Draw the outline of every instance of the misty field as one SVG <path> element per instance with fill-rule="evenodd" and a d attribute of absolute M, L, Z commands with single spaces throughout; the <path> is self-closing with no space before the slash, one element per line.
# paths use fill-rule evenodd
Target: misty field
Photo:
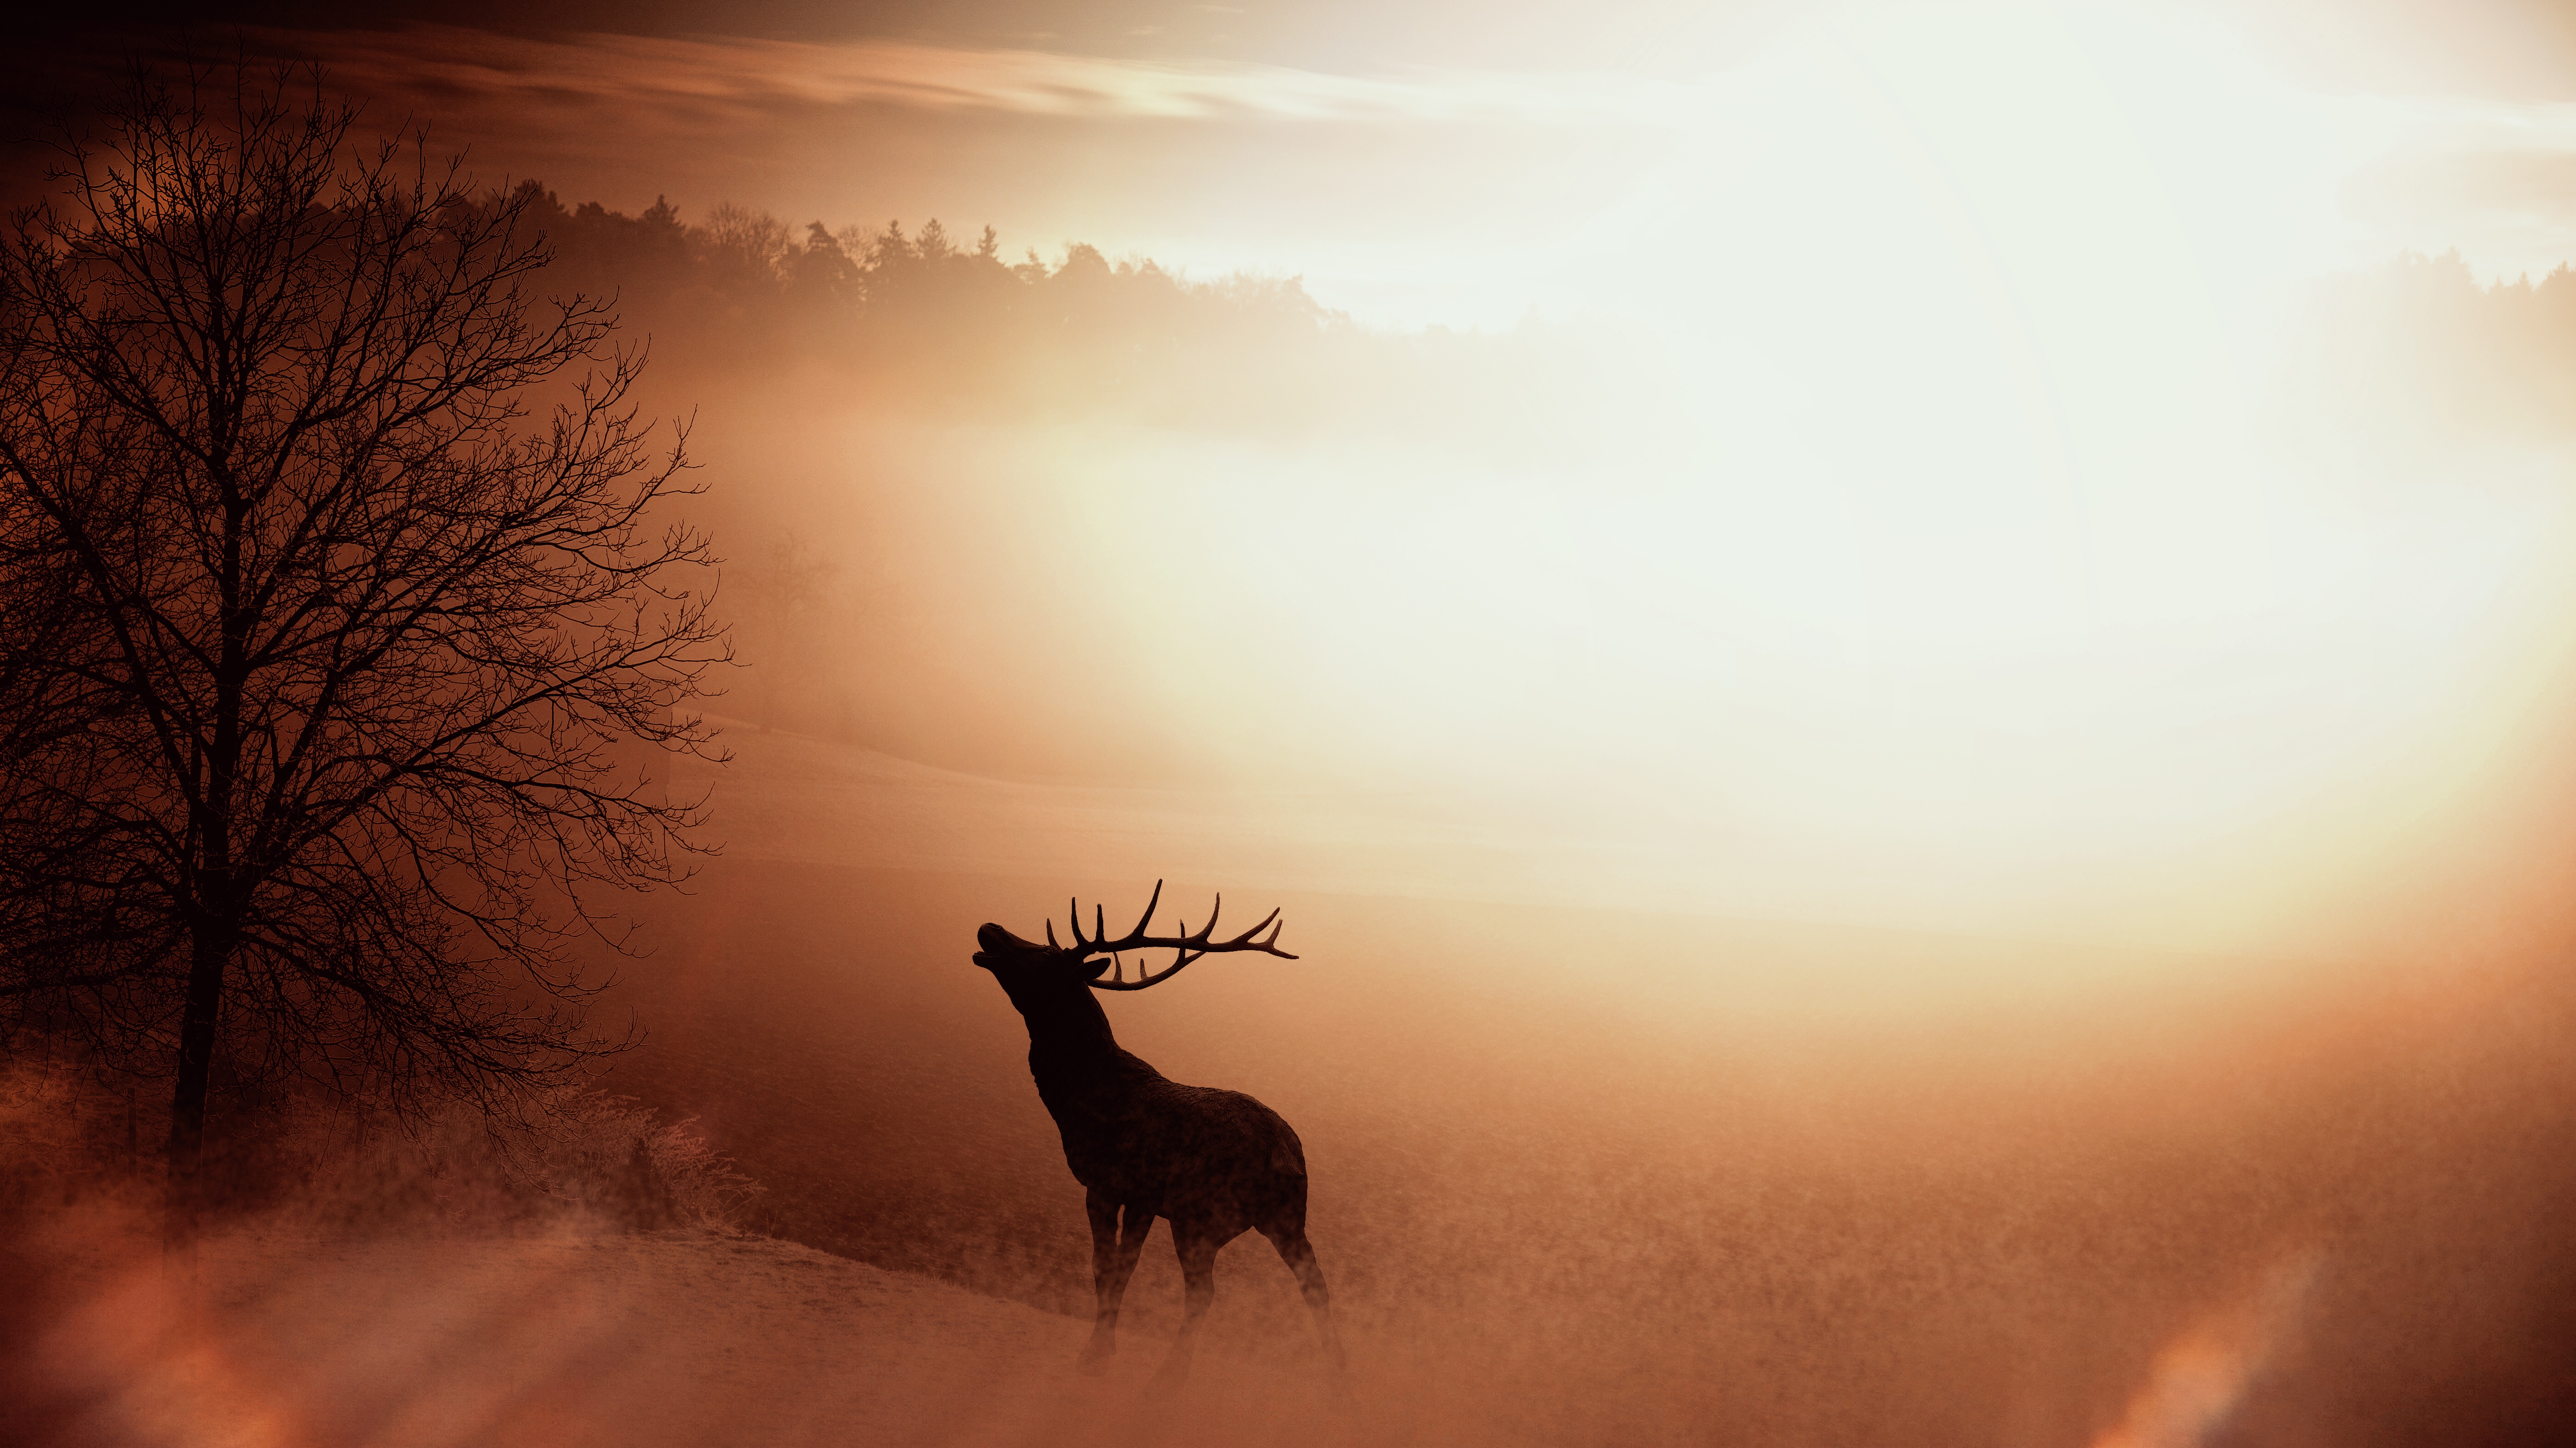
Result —
<path fill-rule="evenodd" d="M 808 738 L 743 730 L 719 790 L 731 838 L 688 895 L 651 903 L 656 942 L 604 1004 L 651 1027 L 606 1084 L 683 1116 L 769 1190 L 745 1210 L 758 1233 L 625 1235 L 574 1220 L 442 1243 L 245 1222 L 205 1248 L 192 1307 L 140 1230 L 77 1214 L 24 1241 L 31 1359 L 116 1344 L 72 1379 L 101 1432 L 63 1442 L 182 1442 L 221 1422 L 260 1442 L 684 1442 L 749 1422 L 766 1442 L 844 1442 L 1136 1441 L 1468 1443 L 2085 1443 L 2511 1441 L 2565 1410 L 2563 1365 L 2540 1354 L 2569 1298 L 2569 995 L 2543 971 L 2506 966 L 2471 993 L 2335 968 L 1395 894 L 1465 860 L 1544 873 L 1548 842 L 1460 832 L 1390 800 L 1020 783 L 957 774 Z M 1337 1415 L 1289 1274 L 1250 1236 L 1222 1254 L 1203 1370 L 1178 1405 L 1151 1408 L 1140 1386 L 1179 1310 L 1179 1278 L 1158 1231 L 1130 1292 L 1125 1352 L 1105 1383 L 1071 1376 L 1090 1306 L 1081 1195 L 1028 1079 L 1020 1022 L 967 952 L 986 917 L 1032 933 L 1064 889 L 1129 910 L 1158 871 L 1174 901 L 1217 889 L 1284 905 L 1299 962 L 1223 957 L 1148 995 L 1109 1001 L 1121 1041 L 1175 1079 L 1249 1090 L 1298 1126 L 1313 1170 L 1312 1226 L 1353 1354 L 1353 1406 Z"/>
<path fill-rule="evenodd" d="M 1108 1001 L 1122 1043 L 1175 1079 L 1249 1090 L 1298 1126 L 1314 1175 L 1313 1228 L 1381 1434 L 1390 1441 L 2181 1442 L 2222 1424 L 2229 1443 L 2509 1439 L 2564 1411 L 2562 1367 L 2545 1357 L 2574 1265 L 2552 1225 L 2575 1182 L 2568 990 L 2540 965 L 2499 967 L 2474 991 L 2320 964 L 2160 958 L 2081 948 L 1387 894 L 1459 848 L 1424 825 L 1410 859 L 1346 860 L 1343 839 L 1404 835 L 1361 803 L 1104 790 L 974 781 L 800 739 L 741 739 L 733 843 L 699 895 L 658 917 L 667 944 L 628 976 L 636 1008 L 667 1024 L 618 1074 L 631 1091 L 693 1111 L 771 1192 L 765 1226 L 797 1241 L 1080 1316 L 1090 1297 L 1080 1195 L 1027 1078 L 1018 1018 L 964 954 L 983 918 L 1032 934 L 1061 889 L 1132 910 L 1150 878 L 1285 906 L 1298 962 L 1218 958 L 1150 994 Z M 1289 1275 L 1249 1236 L 1222 1254 L 1212 1332 L 1229 1351 L 1277 1365 L 1315 1358 Z M 1130 1295 L 1132 1321 L 1176 1318 L 1180 1283 L 1158 1234 Z M 955 868 L 980 844 L 1011 861 L 1006 876 Z M 1542 843 L 1486 838 L 1490 858 L 1542 855 Z"/>

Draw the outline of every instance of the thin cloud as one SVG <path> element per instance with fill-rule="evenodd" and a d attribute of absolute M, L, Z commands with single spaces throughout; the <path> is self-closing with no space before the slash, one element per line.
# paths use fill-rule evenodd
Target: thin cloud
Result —
<path fill-rule="evenodd" d="M 1694 107 L 1692 88 L 1638 77 L 1417 71 L 1400 78 L 1369 78 L 1252 64 L 1163 62 L 1068 55 L 1037 50 L 970 50 L 891 42 L 831 44 L 726 38 L 670 38 L 594 35 L 542 42 L 450 27 L 417 27 L 395 32 L 271 33 L 264 38 L 278 51 L 326 61 L 346 89 L 437 98 L 523 99 L 542 105 L 584 100 L 613 104 L 664 102 L 756 111 L 785 103 L 825 107 L 890 106 L 935 111 L 987 111 L 1070 118 L 1247 118 L 1304 121 L 1660 126 L 1681 124 Z"/>
<path fill-rule="evenodd" d="M 2545 271 L 2576 253 L 2576 103 L 2352 97 L 2330 102 L 2337 118 L 2359 143 L 2337 201 L 2384 246 L 2464 253 L 2482 276 L 2507 277 L 2524 270 Z"/>

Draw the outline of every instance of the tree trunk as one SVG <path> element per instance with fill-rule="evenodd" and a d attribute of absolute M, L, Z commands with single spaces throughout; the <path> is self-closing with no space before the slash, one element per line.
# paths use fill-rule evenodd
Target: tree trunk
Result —
<path fill-rule="evenodd" d="M 168 1189 L 165 1234 L 173 1243 L 193 1235 L 205 1197 L 202 1162 L 205 1113 L 225 974 L 232 945 L 226 911 L 210 910 L 193 933 L 192 962 L 181 1022 L 178 1065 L 168 1140 Z"/>
<path fill-rule="evenodd" d="M 173 1241 L 194 1235 L 207 1198 L 202 1162 L 205 1112 L 225 973 L 239 934 L 239 905 L 230 847 L 233 798 L 241 749 L 247 622 L 241 603 L 242 548 L 250 506 L 221 460 L 211 468 L 223 501 L 218 661 L 214 676 L 213 739 L 205 757 L 205 791 L 197 822 L 200 862 L 193 879 L 192 961 L 181 1025 L 179 1061 L 171 1121 L 167 1237 Z"/>

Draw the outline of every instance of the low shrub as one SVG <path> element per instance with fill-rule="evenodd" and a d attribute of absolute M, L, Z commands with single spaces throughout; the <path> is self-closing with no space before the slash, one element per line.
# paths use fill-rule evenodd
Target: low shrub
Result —
<path fill-rule="evenodd" d="M 565 1088 L 494 1110 L 464 1098 L 428 1103 L 403 1116 L 300 1097 L 235 1100 L 210 1129 L 205 1169 L 211 1208 L 223 1215 L 270 1214 L 324 1229 L 485 1231 L 567 1227 L 635 1231 L 681 1227 L 739 1230 L 745 1207 L 764 1190 L 713 1148 L 691 1119 L 668 1121 L 633 1098 Z M 100 1074 L 77 1062 L 19 1053 L 0 1067 L 0 1208 L 29 1209 L 114 1197 L 144 1209 L 157 1205 L 164 1184 L 160 1151 L 168 1120 L 151 1085 Z"/>

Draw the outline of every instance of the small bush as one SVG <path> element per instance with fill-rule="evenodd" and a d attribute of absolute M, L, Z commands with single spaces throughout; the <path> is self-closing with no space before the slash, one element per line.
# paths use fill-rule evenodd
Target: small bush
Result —
<path fill-rule="evenodd" d="M 129 1083 L 102 1079 L 79 1066 L 48 1060 L 19 1060 L 0 1065 L 0 1208 L 14 1209 L 70 1203 L 121 1189 L 136 1175 L 140 1157 L 137 1101 Z"/>
<path fill-rule="evenodd" d="M 731 1160 L 717 1154 L 689 1119 L 666 1123 L 630 1098 L 585 1091 L 567 1091 L 540 1100 L 525 1127 L 501 1129 L 471 1108 L 451 1108 L 436 1125 L 440 1165 L 461 1176 L 495 1185 L 521 1216 L 587 1215 L 629 1231 L 677 1227 L 738 1228 L 738 1211 L 763 1189 L 734 1169 Z"/>
<path fill-rule="evenodd" d="M 491 1231 L 572 1226 L 637 1231 L 677 1227 L 739 1230 L 742 1209 L 764 1189 L 714 1150 L 690 1119 L 668 1122 L 632 1098 L 567 1088 L 523 1103 L 515 1116 L 494 1116 L 469 1100 L 438 1103 L 405 1119 L 333 1103 L 294 1099 L 237 1102 L 211 1133 L 207 1163 L 212 1199 L 233 1215 L 272 1214 L 324 1229 L 371 1231 Z M 0 1208 L 31 1208 L 114 1194 L 150 1206 L 163 1188 L 158 1143 L 167 1128 L 164 1112 L 140 1106 L 132 1083 L 105 1081 L 79 1065 L 22 1056 L 0 1068 Z"/>

